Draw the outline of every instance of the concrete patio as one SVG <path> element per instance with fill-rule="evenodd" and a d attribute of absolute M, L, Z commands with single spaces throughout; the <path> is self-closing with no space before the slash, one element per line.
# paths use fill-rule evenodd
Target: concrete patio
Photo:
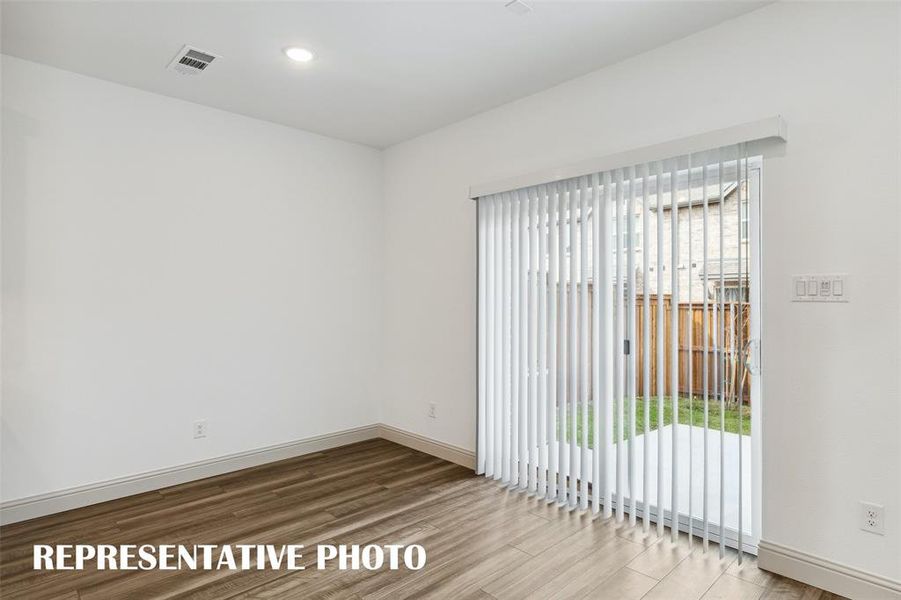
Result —
<path fill-rule="evenodd" d="M 743 512 L 742 517 L 743 531 L 750 535 L 752 528 L 752 513 L 751 464 L 752 452 L 750 436 L 726 432 L 724 436 L 724 507 L 726 528 L 738 531 L 739 460 L 739 438 L 742 445 L 742 482 Z M 678 424 L 679 487 L 679 513 L 687 516 L 689 505 L 689 490 L 691 490 L 693 518 L 700 520 L 703 516 L 703 497 L 704 433 L 703 427 Z M 663 461 L 664 487 L 663 508 L 669 512 L 672 506 L 670 489 L 672 484 L 672 445 L 673 425 L 666 425 L 660 430 L 651 431 L 648 435 L 649 460 L 648 467 L 650 471 L 648 497 L 652 505 L 657 504 L 657 478 L 658 444 L 662 438 L 664 452 Z M 712 527 L 719 528 L 720 518 L 719 490 L 720 486 L 720 454 L 721 447 L 719 430 L 709 429 L 708 435 L 708 519 Z M 645 444 L 644 434 L 635 437 L 635 464 L 636 500 L 643 504 L 646 495 L 644 490 L 642 473 Z M 616 453 L 615 447 L 611 446 L 608 456 L 609 468 L 613 470 Z M 628 440 L 622 444 L 628 469 Z M 625 478 L 625 496 L 629 499 L 628 474 Z M 580 455 L 576 455 L 576 471 L 580 471 Z M 592 472 L 589 453 L 589 473 Z"/>

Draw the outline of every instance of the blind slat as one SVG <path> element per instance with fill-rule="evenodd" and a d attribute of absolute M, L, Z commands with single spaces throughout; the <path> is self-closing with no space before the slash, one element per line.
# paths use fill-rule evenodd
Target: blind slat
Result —
<path fill-rule="evenodd" d="M 505 433 L 504 446 L 505 456 L 503 481 L 509 483 L 512 488 L 519 484 L 519 473 L 518 464 L 520 457 L 519 453 L 520 425 L 523 417 L 521 387 L 521 364 L 520 341 L 521 303 L 522 295 L 520 289 L 521 256 L 520 252 L 521 240 L 521 194 L 519 190 L 512 191 L 511 204 L 510 238 L 510 261 L 511 265 L 509 293 L 511 317 L 509 322 L 510 340 L 510 420 L 505 422 Z"/>
<path fill-rule="evenodd" d="M 528 247 L 528 268 L 524 280 L 528 286 L 528 363 L 526 371 L 528 378 L 528 395 L 527 442 L 525 446 L 527 458 L 528 480 L 528 490 L 537 491 L 537 423 L 538 385 L 539 381 L 537 367 L 538 340 L 537 336 L 538 322 L 538 284 L 537 277 L 538 245 L 537 241 L 538 231 L 537 227 L 538 205 L 537 190 L 533 188 L 528 191 L 528 229 L 527 233 Z"/>
<path fill-rule="evenodd" d="M 687 267 L 688 273 L 687 291 L 688 299 L 688 314 L 687 327 L 688 351 L 686 359 L 687 381 L 689 409 L 688 430 L 689 434 L 688 483 L 688 538 L 689 548 L 693 548 L 694 510 L 693 497 L 694 465 L 694 408 L 693 385 L 694 344 L 693 317 L 693 272 L 694 268 L 692 248 L 693 242 L 692 234 L 693 230 L 692 207 L 692 190 L 691 186 L 692 168 L 691 157 L 689 156 L 688 170 L 686 180 L 686 193 L 688 200 L 688 221 L 687 225 L 688 241 L 687 245 L 688 261 Z"/>
<path fill-rule="evenodd" d="M 657 239 L 657 312 L 656 334 L 657 366 L 657 421 L 658 425 L 657 436 L 657 505 L 658 509 L 657 528 L 658 537 L 664 535 L 664 467 L 665 449 L 660 424 L 664 423 L 665 407 L 665 349 L 664 342 L 665 334 L 663 289 L 664 291 L 664 229 L 660 215 L 662 209 L 663 185 L 663 178 L 662 163 L 656 162 L 656 197 L 657 219 L 656 229 Z"/>
<path fill-rule="evenodd" d="M 641 209 L 642 229 L 642 282 L 644 287 L 642 291 L 643 317 L 642 321 L 643 353 L 642 357 L 643 377 L 643 406 L 644 410 L 643 429 L 642 493 L 643 507 L 643 529 L 646 533 L 650 527 L 650 430 L 651 362 L 649 353 L 651 348 L 650 325 L 650 295 L 649 291 L 650 275 L 650 252 L 648 247 L 649 221 L 649 189 L 650 169 L 649 165 L 645 164 L 642 171 L 642 205 Z"/>
<path fill-rule="evenodd" d="M 591 181 L 591 211 L 595 218 L 592 219 L 592 276 L 594 287 L 592 297 L 592 334 L 591 338 L 592 356 L 592 424 L 593 428 L 592 445 L 592 481 L 594 488 L 592 500 L 592 513 L 599 514 L 602 492 L 601 475 L 601 465 L 602 455 L 600 430 L 602 405 L 601 394 L 601 361 L 600 356 L 602 351 L 601 340 L 601 300 L 602 292 L 598 283 L 601 278 L 601 246 L 599 242 L 600 232 L 600 209 L 601 205 L 599 176 L 594 174 Z"/>
<path fill-rule="evenodd" d="M 623 347 L 625 337 L 624 302 L 624 269 L 623 252 L 624 242 L 623 219 L 623 203 L 624 197 L 623 170 L 616 170 L 615 190 L 616 194 L 615 216 L 616 224 L 615 260 L 616 260 L 614 321 L 615 331 L 615 343 L 614 347 L 615 363 L 614 383 L 615 387 L 616 425 L 614 444 L 616 449 L 616 521 L 623 521 L 625 506 L 624 486 L 625 482 L 626 456 L 623 448 L 624 416 L 624 384 L 625 376 Z"/>
<path fill-rule="evenodd" d="M 568 243 L 567 212 L 568 214 L 567 194 L 564 186 L 560 185 L 558 189 L 558 226 L 560 230 L 558 252 L 558 281 L 557 285 L 558 303 L 558 335 L 557 344 L 558 366 L 558 388 L 557 397 L 559 416 L 557 423 L 559 447 L 558 462 L 558 501 L 565 504 L 567 495 L 568 451 L 566 444 L 566 428 L 569 370 L 567 358 L 567 322 L 568 317 L 566 287 L 567 275 L 566 254 Z"/>
<path fill-rule="evenodd" d="M 541 496 L 547 495 L 548 461 L 548 428 L 545 424 L 548 419 L 548 414 L 554 414 L 549 409 L 547 350 L 548 340 L 547 287 L 547 264 L 545 257 L 548 251 L 548 224 L 547 217 L 549 206 L 546 186 L 541 186 L 539 192 L 538 221 L 538 356 L 538 374 L 539 378 L 538 399 L 538 415 L 537 420 L 539 453 L 537 494 Z"/>
<path fill-rule="evenodd" d="M 720 370 L 720 383 L 719 387 L 720 407 L 720 452 L 719 477 L 720 485 L 719 492 L 720 538 L 719 555 L 721 559 L 725 556 L 725 547 L 722 542 L 725 538 L 725 420 L 726 368 L 724 347 L 725 337 L 725 311 L 724 294 L 721 293 L 719 298 L 718 325 L 717 331 L 719 354 L 717 360 Z M 724 290 L 725 286 L 724 251 L 724 211 L 721 203 L 719 211 L 719 282 L 720 290 Z M 718 167 L 720 196 L 722 199 L 725 194 L 722 156 L 720 156 Z"/>
<path fill-rule="evenodd" d="M 588 263 L 589 230 L 588 225 L 588 183 L 585 177 L 579 179 L 579 250 L 580 258 L 578 268 L 580 331 L 580 359 L 579 363 L 580 379 L 580 413 L 579 420 L 581 424 L 580 448 L 579 507 L 584 511 L 588 506 L 588 450 L 589 416 L 588 405 L 590 368 L 588 357 L 590 325 L 589 316 L 587 267 Z"/>
<path fill-rule="evenodd" d="M 602 462 L 604 499 L 603 516 L 608 519 L 612 515 L 613 495 L 615 476 L 615 467 L 613 463 L 614 425 L 613 419 L 614 411 L 614 334 L 612 305 L 613 295 L 613 287 L 612 276 L 614 271 L 612 262 L 613 248 L 611 237 L 612 206 L 614 199 L 611 172 L 605 172 L 603 193 L 604 199 L 601 214 L 601 233 L 600 240 L 603 249 L 601 279 L 603 315 L 601 336 L 603 351 L 601 362 L 601 373 L 603 392 L 603 420 Z"/>
<path fill-rule="evenodd" d="M 558 298 L 557 291 L 559 279 L 559 224 L 557 216 L 559 211 L 558 188 L 557 184 L 548 185 L 549 267 L 550 271 L 548 295 L 548 345 L 547 350 L 548 372 L 548 417 L 547 430 L 549 458 L 549 467 L 547 500 L 555 500 L 558 494 L 559 452 L 557 441 L 557 411 L 559 385 L 557 380 L 558 352 Z"/>
<path fill-rule="evenodd" d="M 579 389 L 579 369 L 580 365 L 578 337 L 579 333 L 578 274 L 578 220 L 577 211 L 578 205 L 576 180 L 570 180 L 568 192 L 568 220 L 569 226 L 568 259 L 569 273 L 567 294 L 569 302 L 568 338 L 569 346 L 569 386 L 568 397 L 569 422 L 568 437 L 569 441 L 568 464 L 568 495 L 567 502 L 570 507 L 575 506 L 577 499 L 577 435 L 577 424 Z"/>
<path fill-rule="evenodd" d="M 702 362 L 703 391 L 703 425 L 704 429 L 703 438 L 704 449 L 703 454 L 702 514 L 703 524 L 703 550 L 707 553 L 709 545 L 709 396 L 710 374 L 709 359 L 710 317 L 708 305 L 708 296 L 706 292 L 703 296 L 702 348 L 703 348 Z M 705 163 L 702 170 L 703 208 L 702 210 L 703 286 L 705 291 L 709 288 L 709 273 L 707 268 L 709 251 L 708 250 L 709 237 L 708 232 L 709 209 L 708 168 Z"/>
<path fill-rule="evenodd" d="M 671 467 L 671 538 L 674 543 L 678 540 L 679 496 L 679 445 L 678 441 L 679 435 L 678 419 L 679 413 L 679 254 L 679 206 L 677 194 L 678 184 L 678 172 L 675 165 L 670 173 L 671 239 L 671 260 L 670 264 L 671 278 L 671 323 L 670 345 L 671 349 L 670 368 L 671 381 L 670 386 L 670 400 L 672 407 L 672 417 L 671 438 L 672 442 Z"/>
<path fill-rule="evenodd" d="M 636 276 L 635 269 L 636 239 L 635 206 L 637 179 L 637 174 L 633 166 L 629 171 L 629 197 L 625 215 L 626 221 L 627 243 L 626 247 L 627 265 L 626 279 L 628 296 L 626 315 L 627 332 L 626 336 L 629 349 L 627 357 L 627 392 L 629 400 L 629 413 L 627 418 L 629 519 L 630 525 L 636 525 L 636 469 L 635 444 L 636 426 L 635 422 L 637 413 L 636 368 L 635 350 L 636 346 Z"/>

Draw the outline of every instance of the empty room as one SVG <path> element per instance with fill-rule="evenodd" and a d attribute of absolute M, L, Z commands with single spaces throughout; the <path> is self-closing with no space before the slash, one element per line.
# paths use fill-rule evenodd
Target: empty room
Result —
<path fill-rule="evenodd" d="M 324 599 L 901 600 L 901 2 L 690 0 L 322 0 L 0 0 L 0 201 L 0 597 L 12 599 Z"/>

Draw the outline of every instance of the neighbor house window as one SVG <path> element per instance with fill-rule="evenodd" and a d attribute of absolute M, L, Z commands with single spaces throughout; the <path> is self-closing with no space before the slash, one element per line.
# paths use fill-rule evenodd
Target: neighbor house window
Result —
<path fill-rule="evenodd" d="M 640 218 L 636 218 L 634 228 L 633 226 L 634 248 L 636 252 L 642 251 L 643 245 L 642 224 Z M 611 248 L 617 248 L 616 240 L 617 238 L 616 229 L 616 222 L 615 219 L 611 221 Z M 623 239 L 622 250 L 626 252 L 628 245 L 628 232 L 626 223 L 624 221 L 623 226 L 622 237 Z"/>
<path fill-rule="evenodd" d="M 749 238 L 749 207 L 748 200 L 744 199 L 741 203 L 740 220 L 740 234 L 742 243 L 747 243 Z"/>

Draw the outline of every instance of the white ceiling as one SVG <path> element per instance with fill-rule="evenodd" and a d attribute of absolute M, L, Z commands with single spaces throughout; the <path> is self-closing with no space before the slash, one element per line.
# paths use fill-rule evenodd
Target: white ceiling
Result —
<path fill-rule="evenodd" d="M 371 146 L 384 147 L 568 80 L 757 8 L 765 2 L 706 1 L 532 2 L 533 12 L 519 17 L 504 8 L 505 0 L 479 2 L 216 2 L 4 1 L 2 5 L 2 49 L 4 53 L 142 89 Z M 184 77 L 164 68 L 185 43 L 222 55 L 202 76 Z M 292 64 L 281 52 L 289 45 L 305 46 L 316 52 L 317 60 L 307 65 Z"/>

